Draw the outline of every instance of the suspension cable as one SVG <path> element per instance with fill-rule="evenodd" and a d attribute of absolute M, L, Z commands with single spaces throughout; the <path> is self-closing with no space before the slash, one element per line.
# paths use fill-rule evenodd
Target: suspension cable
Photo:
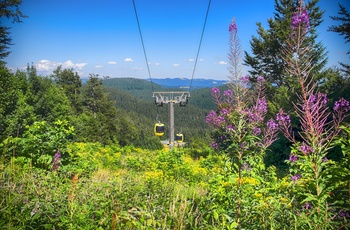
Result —
<path fill-rule="evenodd" d="M 196 69 L 197 64 L 200 50 L 202 42 L 205 29 L 208 16 L 211 3 L 211 0 L 209 0 L 207 9 L 204 22 L 201 35 L 199 44 L 197 52 L 195 61 L 193 70 L 191 79 L 189 88 L 189 92 L 191 89 L 193 80 Z"/>
<path fill-rule="evenodd" d="M 202 30 L 199 44 L 196 56 L 192 74 L 189 88 L 189 92 L 191 90 L 192 84 L 196 69 L 198 61 L 198 59 L 201 47 L 205 29 L 210 8 L 211 2 L 211 0 L 209 0 L 207 8 L 204 22 Z M 139 33 L 142 45 L 147 68 L 149 77 L 151 82 L 152 92 L 153 94 L 154 90 L 153 83 L 151 74 L 150 70 L 147 56 L 144 43 L 142 34 L 139 20 L 137 10 L 136 5 L 134 0 L 132 0 L 135 14 L 137 22 Z"/>
<path fill-rule="evenodd" d="M 152 91 L 153 94 L 154 90 L 153 83 L 150 70 L 148 60 L 146 53 L 145 47 L 142 34 L 140 25 L 137 11 L 136 7 L 135 2 L 136 1 L 132 0 L 135 14 L 137 22 L 139 33 L 143 49 L 143 51 L 147 67 L 148 73 L 150 79 Z"/>

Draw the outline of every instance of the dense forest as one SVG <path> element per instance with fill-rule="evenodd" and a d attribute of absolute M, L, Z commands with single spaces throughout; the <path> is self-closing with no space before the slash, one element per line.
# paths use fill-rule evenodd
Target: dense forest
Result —
<path fill-rule="evenodd" d="M 318 1 L 275 0 L 275 16 L 269 19 L 267 30 L 258 22 L 258 35 L 251 40 L 251 53 L 242 51 L 235 21 L 230 22 L 228 55 L 230 76 L 228 85 L 190 90 L 191 96 L 186 107 L 175 106 L 175 132 L 184 134 L 186 146 L 170 149 L 161 144 L 168 134 L 158 138 L 152 131 L 157 120 L 168 126 L 168 106 L 156 107 L 152 92 L 173 90 L 143 79 L 125 78 L 108 79 L 92 73 L 85 83 L 74 69 L 65 69 L 59 66 L 48 76 L 38 75 L 35 65 L 28 65 L 25 70 L 10 70 L 4 60 L 8 56 L 11 43 L 9 28 L 0 26 L 0 225 L 1 229 L 292 229 L 350 229 L 350 90 L 349 65 L 342 62 L 339 67 L 327 67 L 327 53 L 323 43 L 317 40 L 317 28 L 322 21 L 323 12 L 317 5 Z M 341 25 L 329 26 L 329 31 L 344 36 L 349 43 L 349 10 L 339 4 L 339 14 L 332 19 Z M 0 4 L 0 16 L 19 22 L 26 17 L 19 11 L 21 1 L 5 1 Z M 250 76 L 242 76 L 242 64 L 250 67 Z"/>

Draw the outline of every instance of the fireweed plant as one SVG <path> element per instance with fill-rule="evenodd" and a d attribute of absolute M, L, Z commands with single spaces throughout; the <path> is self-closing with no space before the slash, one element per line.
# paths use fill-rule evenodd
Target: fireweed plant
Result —
<path fill-rule="evenodd" d="M 308 42 L 308 35 L 310 24 L 308 11 L 305 7 L 303 1 L 299 1 L 299 6 L 292 16 L 291 23 L 291 33 L 284 49 L 284 55 L 287 66 L 287 72 L 293 77 L 297 78 L 301 92 L 297 95 L 299 100 L 293 104 L 301 125 L 297 139 L 293 131 L 290 117 L 285 111 L 281 110 L 276 116 L 280 128 L 287 139 L 293 143 L 290 156 L 287 162 L 290 166 L 290 174 L 291 184 L 297 188 L 294 195 L 295 228 L 306 227 L 314 229 L 328 229 L 336 227 L 344 227 L 349 220 L 343 218 L 339 223 L 338 212 L 347 210 L 340 210 L 337 203 L 332 199 L 335 189 L 337 189 L 337 184 L 332 177 L 335 167 L 335 162 L 329 159 L 327 155 L 333 144 L 335 138 L 341 130 L 340 125 L 343 120 L 348 114 L 350 107 L 349 102 L 342 98 L 338 101 L 336 101 L 332 112 L 329 111 L 328 104 L 327 95 L 317 91 L 315 82 L 311 73 L 313 58 L 307 55 L 312 46 Z"/>
<path fill-rule="evenodd" d="M 235 222 L 238 228 L 243 227 L 242 217 L 246 216 L 242 211 L 246 209 L 242 198 L 244 194 L 244 178 L 251 177 L 258 174 L 265 169 L 263 161 L 267 147 L 271 145 L 277 138 L 278 124 L 272 119 L 266 122 L 265 119 L 267 111 L 267 103 L 264 91 L 264 77 L 258 76 L 255 84 L 251 83 L 249 76 L 242 77 L 240 60 L 241 56 L 241 51 L 240 42 L 237 33 L 237 27 L 234 18 L 229 26 L 230 39 L 229 44 L 230 45 L 228 57 L 230 61 L 230 65 L 229 70 L 231 74 L 229 88 L 228 90 L 221 92 L 219 88 L 212 88 L 211 93 L 217 107 L 216 111 L 212 111 L 206 116 L 206 121 L 210 126 L 214 128 L 211 147 L 216 150 L 225 153 L 230 161 L 233 173 L 237 174 L 237 188 L 233 188 L 237 193 L 237 198 L 232 209 L 236 209 Z"/>

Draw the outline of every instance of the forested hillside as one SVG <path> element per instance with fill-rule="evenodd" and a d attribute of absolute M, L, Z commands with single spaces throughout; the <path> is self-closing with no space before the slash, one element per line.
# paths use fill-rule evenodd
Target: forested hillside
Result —
<path fill-rule="evenodd" d="M 122 78 L 116 78 L 102 81 L 109 96 L 117 108 L 122 109 L 135 116 L 144 117 L 144 123 L 153 128 L 154 123 L 158 121 L 164 123 L 165 127 L 168 127 L 169 117 L 168 104 L 161 107 L 156 106 L 152 97 L 152 86 L 150 82 L 142 79 Z M 174 107 L 175 119 L 175 132 L 184 134 L 186 142 L 190 145 L 194 142 L 203 142 L 209 145 L 210 127 L 205 122 L 205 118 L 211 109 L 215 109 L 215 104 L 213 103 L 209 88 L 205 88 L 201 89 L 196 89 L 191 91 L 191 96 L 188 103 L 185 107 L 176 106 Z M 154 91 L 174 91 L 174 88 L 165 88 L 153 83 L 153 87 Z M 162 140 L 168 138 L 168 133 L 166 133 Z"/>

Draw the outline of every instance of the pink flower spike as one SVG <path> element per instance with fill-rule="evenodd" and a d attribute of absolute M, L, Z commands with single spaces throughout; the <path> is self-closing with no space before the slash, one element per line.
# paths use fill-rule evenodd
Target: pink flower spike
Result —
<path fill-rule="evenodd" d="M 229 26 L 229 32 L 235 31 L 234 32 L 238 31 L 237 30 L 237 24 L 236 26 L 235 18 L 233 18 Z"/>

